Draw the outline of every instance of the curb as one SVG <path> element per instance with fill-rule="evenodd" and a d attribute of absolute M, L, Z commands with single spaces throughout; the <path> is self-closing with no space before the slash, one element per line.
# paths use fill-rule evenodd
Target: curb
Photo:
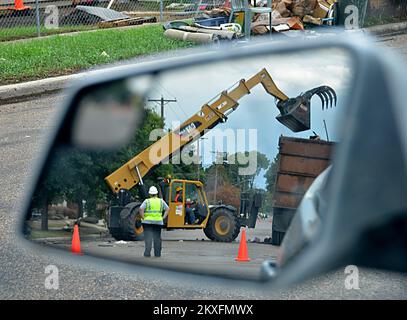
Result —
<path fill-rule="evenodd" d="M 63 76 L 55 77 L 27 82 L 2 86 L 0 86 L 0 105 L 18 102 L 33 96 L 38 96 L 57 92 L 68 87 L 75 81 L 99 74 L 108 73 L 126 68 L 135 62 L 127 64 L 90 71 Z M 362 29 L 364 32 L 380 36 L 395 33 L 407 32 L 407 22 L 398 22 L 400 23 L 395 23 L 370 27 Z M 142 58 L 140 62 L 144 62 Z"/>
<path fill-rule="evenodd" d="M 4 104 L 17 102 L 29 97 L 34 96 L 45 94 L 49 94 L 60 90 L 69 86 L 70 82 L 77 78 L 81 78 L 78 73 L 74 75 L 55 77 L 33 81 L 15 84 L 2 86 L 0 88 L 0 104 Z"/>
<path fill-rule="evenodd" d="M 110 67 L 69 75 L 54 77 L 38 80 L 15 84 L 0 86 L 0 105 L 13 103 L 21 101 L 33 96 L 38 96 L 57 92 L 69 87 L 75 81 L 82 80 L 86 78 L 105 73 L 109 73 L 121 70 L 125 70 L 130 64 L 123 65 Z"/>
<path fill-rule="evenodd" d="M 395 33 L 402 33 L 407 31 L 407 22 L 396 22 L 398 23 L 393 23 L 389 24 L 374 26 L 362 29 L 366 32 L 370 33 L 374 35 L 385 35 Z"/>

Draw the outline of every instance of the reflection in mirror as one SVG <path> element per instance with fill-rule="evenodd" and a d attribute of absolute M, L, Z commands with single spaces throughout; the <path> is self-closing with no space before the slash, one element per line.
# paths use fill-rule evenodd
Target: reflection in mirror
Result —
<path fill-rule="evenodd" d="M 286 248 L 303 249 L 324 223 L 314 223 L 311 229 L 307 217 L 315 218 L 318 214 L 306 214 L 300 219 L 308 229 L 301 232 L 307 236 L 298 237 L 287 231 L 304 194 L 321 172 L 329 166 L 333 148 L 340 138 L 344 125 L 340 126 L 352 83 L 352 59 L 346 51 L 333 48 L 279 55 L 256 56 L 184 68 L 156 74 L 147 82 L 135 77 L 101 88 L 101 94 L 84 97 L 80 101 L 71 145 L 57 145 L 53 151 L 45 173 L 36 190 L 26 224 L 27 238 L 38 243 L 68 251 L 72 249 L 71 240 L 79 225 L 81 253 L 132 263 L 240 278 L 259 279 L 262 263 L 266 261 L 274 262 L 286 253 L 280 250 L 281 241 L 290 242 Z M 162 237 L 161 258 L 144 257 L 146 238 L 158 247 L 149 254 L 159 253 L 159 232 Z M 134 103 L 144 106 L 143 117 L 133 115 Z M 94 148 L 103 141 L 118 148 Z M 111 138 L 105 137 L 121 129 L 125 130 Z M 132 127 L 131 140 L 125 138 Z M 89 129 L 95 129 L 96 135 L 88 134 Z M 126 140 L 124 145 L 117 140 Z"/>
<path fill-rule="evenodd" d="M 72 126 L 72 142 L 77 146 L 87 149 L 115 149 L 126 144 L 131 138 L 131 136 L 142 120 L 144 101 L 144 92 L 141 79 L 137 82 L 128 80 L 118 81 L 93 88 L 86 93 L 80 101 L 79 107 Z M 148 79 L 144 79 L 144 82 L 148 81 Z"/>

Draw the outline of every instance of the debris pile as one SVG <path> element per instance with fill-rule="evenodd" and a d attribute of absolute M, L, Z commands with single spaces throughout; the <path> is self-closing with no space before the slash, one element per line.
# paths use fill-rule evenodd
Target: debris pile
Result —
<path fill-rule="evenodd" d="M 265 244 L 272 244 L 272 237 L 267 237 L 263 240 Z"/>
<path fill-rule="evenodd" d="M 166 37 L 202 43 L 216 42 L 220 40 L 233 40 L 244 36 L 245 14 L 244 8 L 236 8 L 232 7 L 231 2 L 227 1 L 222 6 L 216 7 L 206 10 L 201 10 L 197 16 L 189 24 L 182 20 L 177 20 L 164 24 L 164 34 Z M 308 27 L 328 25 L 328 26 L 336 24 L 337 20 L 337 0 L 274 0 L 272 4 L 271 21 L 272 19 L 271 32 L 281 32 L 293 30 L 303 30 Z M 250 32 L 255 35 L 260 34 L 265 34 L 270 32 L 270 13 L 252 13 L 250 20 Z M 263 0 L 256 0 L 255 7 L 267 7 L 267 2 Z"/>
<path fill-rule="evenodd" d="M 187 11 L 193 10 L 195 6 L 195 4 L 191 3 L 172 3 L 164 7 L 168 10 L 179 10 L 181 9 Z"/>
<path fill-rule="evenodd" d="M 260 238 L 259 238 L 255 236 L 254 238 L 249 240 L 248 242 L 253 243 L 261 243 L 261 242 Z"/>
<path fill-rule="evenodd" d="M 322 25 L 334 25 L 337 21 L 337 2 L 334 0 L 278 0 L 273 1 L 272 10 L 272 21 L 273 31 L 278 32 L 290 30 L 304 30 L 304 24 L 321 26 Z M 254 17 L 252 24 L 252 32 L 256 34 L 262 34 L 268 32 L 266 29 L 269 25 L 269 14 L 259 14 Z"/>
<path fill-rule="evenodd" d="M 272 26 L 274 32 L 279 32 L 291 30 L 303 30 L 305 29 L 304 25 L 315 25 L 319 26 L 324 25 L 335 25 L 337 22 L 337 13 L 338 9 L 336 0 L 274 0 L 272 6 Z M 253 34 L 262 34 L 268 32 L 269 20 L 269 14 L 256 14 L 253 19 L 251 25 Z"/>

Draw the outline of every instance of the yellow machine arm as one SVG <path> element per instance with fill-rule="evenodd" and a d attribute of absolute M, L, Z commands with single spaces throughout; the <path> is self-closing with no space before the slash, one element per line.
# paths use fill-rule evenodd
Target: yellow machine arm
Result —
<path fill-rule="evenodd" d="M 226 121 L 228 115 L 236 109 L 238 105 L 238 100 L 249 93 L 252 88 L 261 83 L 266 91 L 279 100 L 277 106 L 282 114 L 278 117 L 289 117 L 288 121 L 292 121 L 292 115 L 290 109 L 297 110 L 300 105 L 304 108 L 304 104 L 309 103 L 310 97 L 307 97 L 308 101 L 302 101 L 302 95 L 290 100 L 284 93 L 279 90 L 266 69 L 263 69 L 248 80 L 241 79 L 235 88 L 229 91 L 223 91 L 217 99 L 212 102 L 203 105 L 200 111 L 181 124 L 179 128 L 167 134 L 137 155 L 104 179 L 114 193 L 118 193 L 121 189 L 125 189 L 129 190 L 138 184 L 143 184 L 143 178 L 151 169 L 162 161 L 166 160 L 179 151 L 186 145 L 195 140 L 206 133 L 205 131 L 213 128 L 218 124 Z M 280 122 L 290 127 L 287 120 L 281 120 L 277 117 Z M 300 131 L 305 129 L 297 130 L 290 128 L 294 131 Z M 328 88 L 334 92 L 330 87 L 323 87 Z"/>

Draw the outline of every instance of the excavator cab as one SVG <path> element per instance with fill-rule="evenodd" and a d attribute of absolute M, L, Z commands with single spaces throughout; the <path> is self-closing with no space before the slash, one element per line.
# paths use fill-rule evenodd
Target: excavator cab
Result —
<path fill-rule="evenodd" d="M 159 183 L 161 194 L 160 194 L 167 203 L 169 207 L 169 212 L 166 222 L 166 229 L 202 229 L 207 237 L 213 241 L 230 242 L 236 239 L 240 231 L 241 226 L 255 227 L 258 211 L 261 205 L 261 198 L 255 196 L 245 199 L 243 207 L 241 202 L 240 214 L 237 208 L 230 205 L 223 204 L 211 205 L 209 206 L 202 182 L 193 180 L 172 179 L 164 179 Z M 188 221 L 189 211 L 192 211 L 195 220 L 194 222 Z"/>
<path fill-rule="evenodd" d="M 166 224 L 167 224 L 167 228 L 180 228 L 193 229 L 205 227 L 207 221 L 210 213 L 205 193 L 203 189 L 203 184 L 199 181 L 175 179 L 166 184 L 160 184 L 163 197 L 167 202 L 170 208 Z M 192 211 L 197 221 L 196 223 L 190 223 L 188 220 L 188 211 Z"/>

